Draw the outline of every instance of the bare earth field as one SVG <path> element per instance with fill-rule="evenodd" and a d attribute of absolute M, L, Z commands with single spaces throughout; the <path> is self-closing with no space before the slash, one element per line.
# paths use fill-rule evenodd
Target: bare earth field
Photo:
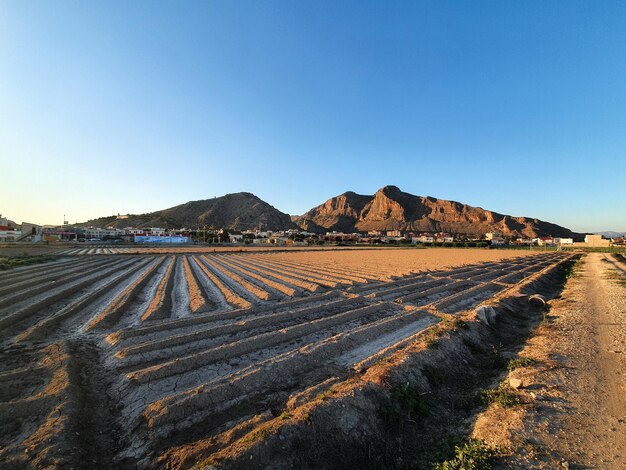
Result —
<path fill-rule="evenodd" d="M 530 294 L 540 292 L 549 297 L 562 264 L 573 258 L 571 254 L 457 249 L 425 249 L 215 253 L 211 252 L 143 251 L 137 254 L 96 248 L 93 252 L 66 251 L 57 261 L 0 272 L 0 465 L 4 468 L 182 468 L 217 465 L 221 468 L 332 468 L 341 463 L 332 452 L 332 445 L 355 450 L 344 456 L 347 466 L 369 461 L 371 468 L 404 468 L 406 463 L 390 457 L 373 442 L 396 442 L 384 433 L 416 432 L 439 439 L 443 436 L 428 427 L 441 424 L 434 419 L 414 429 L 401 418 L 397 429 L 383 425 L 407 412 L 408 420 L 416 424 L 415 410 L 406 410 L 404 398 L 382 410 L 372 408 L 414 386 L 426 386 L 434 404 L 474 388 L 477 383 L 460 379 L 488 355 L 481 342 L 516 343 L 532 326 L 525 318 L 536 318 L 538 308 L 527 301 Z M 495 305 L 479 323 L 475 313 L 478 305 Z M 465 325 L 463 341 L 448 334 L 460 325 Z M 426 354 L 437 339 L 442 346 Z M 429 386 L 427 366 L 435 376 Z M 516 321 L 501 318 L 506 310 Z M 449 371 L 455 378 L 448 383 L 444 378 Z M 451 413 L 447 419 L 452 423 L 459 418 Z M 467 388 L 454 392 L 447 386 Z"/>

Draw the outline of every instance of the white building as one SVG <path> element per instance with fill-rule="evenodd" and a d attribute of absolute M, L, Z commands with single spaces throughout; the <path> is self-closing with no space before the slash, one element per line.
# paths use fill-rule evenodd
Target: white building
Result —
<path fill-rule="evenodd" d="M 97 228 L 92 227 L 84 230 L 86 238 L 93 239 L 97 239 L 101 240 L 105 238 L 114 238 L 122 236 L 126 234 L 125 230 L 121 229 L 105 228 L 107 229 Z"/>
<path fill-rule="evenodd" d="M 533 239 L 533 243 L 535 243 L 539 246 L 551 246 L 556 245 L 555 240 L 551 237 L 539 237 Z"/>
<path fill-rule="evenodd" d="M 485 234 L 485 238 L 490 241 L 491 241 L 491 245 L 503 245 L 505 242 L 502 233 L 496 232 L 489 232 Z"/>
<path fill-rule="evenodd" d="M 434 242 L 434 236 L 430 235 L 422 235 L 419 237 L 414 237 L 410 240 L 413 244 L 420 243 L 430 243 Z"/>
<path fill-rule="evenodd" d="M 15 230 L 0 230 L 0 242 L 7 242 L 16 241 L 21 237 L 22 233 L 21 231 Z"/>

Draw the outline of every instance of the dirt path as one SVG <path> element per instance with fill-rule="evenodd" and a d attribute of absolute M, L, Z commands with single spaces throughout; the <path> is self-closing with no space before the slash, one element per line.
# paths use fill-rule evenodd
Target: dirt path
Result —
<path fill-rule="evenodd" d="M 516 449 L 513 455 L 504 462 L 503 468 L 584 468 L 625 469 L 626 465 L 626 282 L 621 262 L 610 254 L 592 253 L 585 257 L 568 283 L 560 299 L 553 304 L 548 320 L 520 353 L 520 357 L 535 359 L 535 364 L 512 371 L 509 376 L 522 379 L 523 385 L 519 392 L 524 404 L 520 407 L 500 411 L 489 410 L 477 423 L 477 435 L 495 445 L 505 444 Z M 499 430 L 490 433 L 485 425 L 497 417 L 501 422 Z M 504 433 L 508 438 L 498 440 Z"/>

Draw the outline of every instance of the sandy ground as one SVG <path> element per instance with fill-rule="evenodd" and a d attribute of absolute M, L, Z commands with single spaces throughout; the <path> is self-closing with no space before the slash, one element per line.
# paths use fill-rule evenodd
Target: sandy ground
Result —
<path fill-rule="evenodd" d="M 519 355 L 536 360 L 534 365 L 512 371 L 510 377 L 522 379 L 522 387 L 519 393 L 524 405 L 504 410 L 493 407 L 477 420 L 475 435 L 493 445 L 513 448 L 513 454 L 505 460 L 500 468 L 585 468 L 626 469 L 626 278 L 623 264 L 610 254 L 592 253 L 585 257 L 568 283 L 560 299 L 554 303 L 547 319 Z"/>
<path fill-rule="evenodd" d="M 300 263 L 308 263 L 325 266 L 334 266 L 342 268 L 358 268 L 375 272 L 385 272 L 391 274 L 402 275 L 411 272 L 438 269 L 446 269 L 451 267 L 482 262 L 491 262 L 537 254 L 537 252 L 514 250 L 461 249 L 447 248 L 420 249 L 410 248 L 408 249 L 360 250 L 299 252 L 300 253 L 274 253 L 267 256 L 273 260 L 296 261 Z"/>

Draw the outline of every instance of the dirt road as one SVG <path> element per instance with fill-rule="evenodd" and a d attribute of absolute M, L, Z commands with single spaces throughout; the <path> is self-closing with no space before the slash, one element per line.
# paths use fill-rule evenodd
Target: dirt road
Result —
<path fill-rule="evenodd" d="M 503 445 L 515 449 L 512 456 L 506 459 L 501 468 L 584 468 L 625 469 L 626 464 L 626 278 L 623 261 L 610 254 L 592 253 L 584 257 L 565 289 L 560 300 L 554 302 L 547 321 L 521 352 L 519 356 L 534 359 L 535 364 L 515 370 L 509 375 L 522 379 L 523 385 L 519 392 L 524 404 L 516 409 L 500 410 L 498 415 L 501 420 L 500 429 L 491 433 L 492 445 Z M 483 438 L 490 439 L 489 432 Z"/>

